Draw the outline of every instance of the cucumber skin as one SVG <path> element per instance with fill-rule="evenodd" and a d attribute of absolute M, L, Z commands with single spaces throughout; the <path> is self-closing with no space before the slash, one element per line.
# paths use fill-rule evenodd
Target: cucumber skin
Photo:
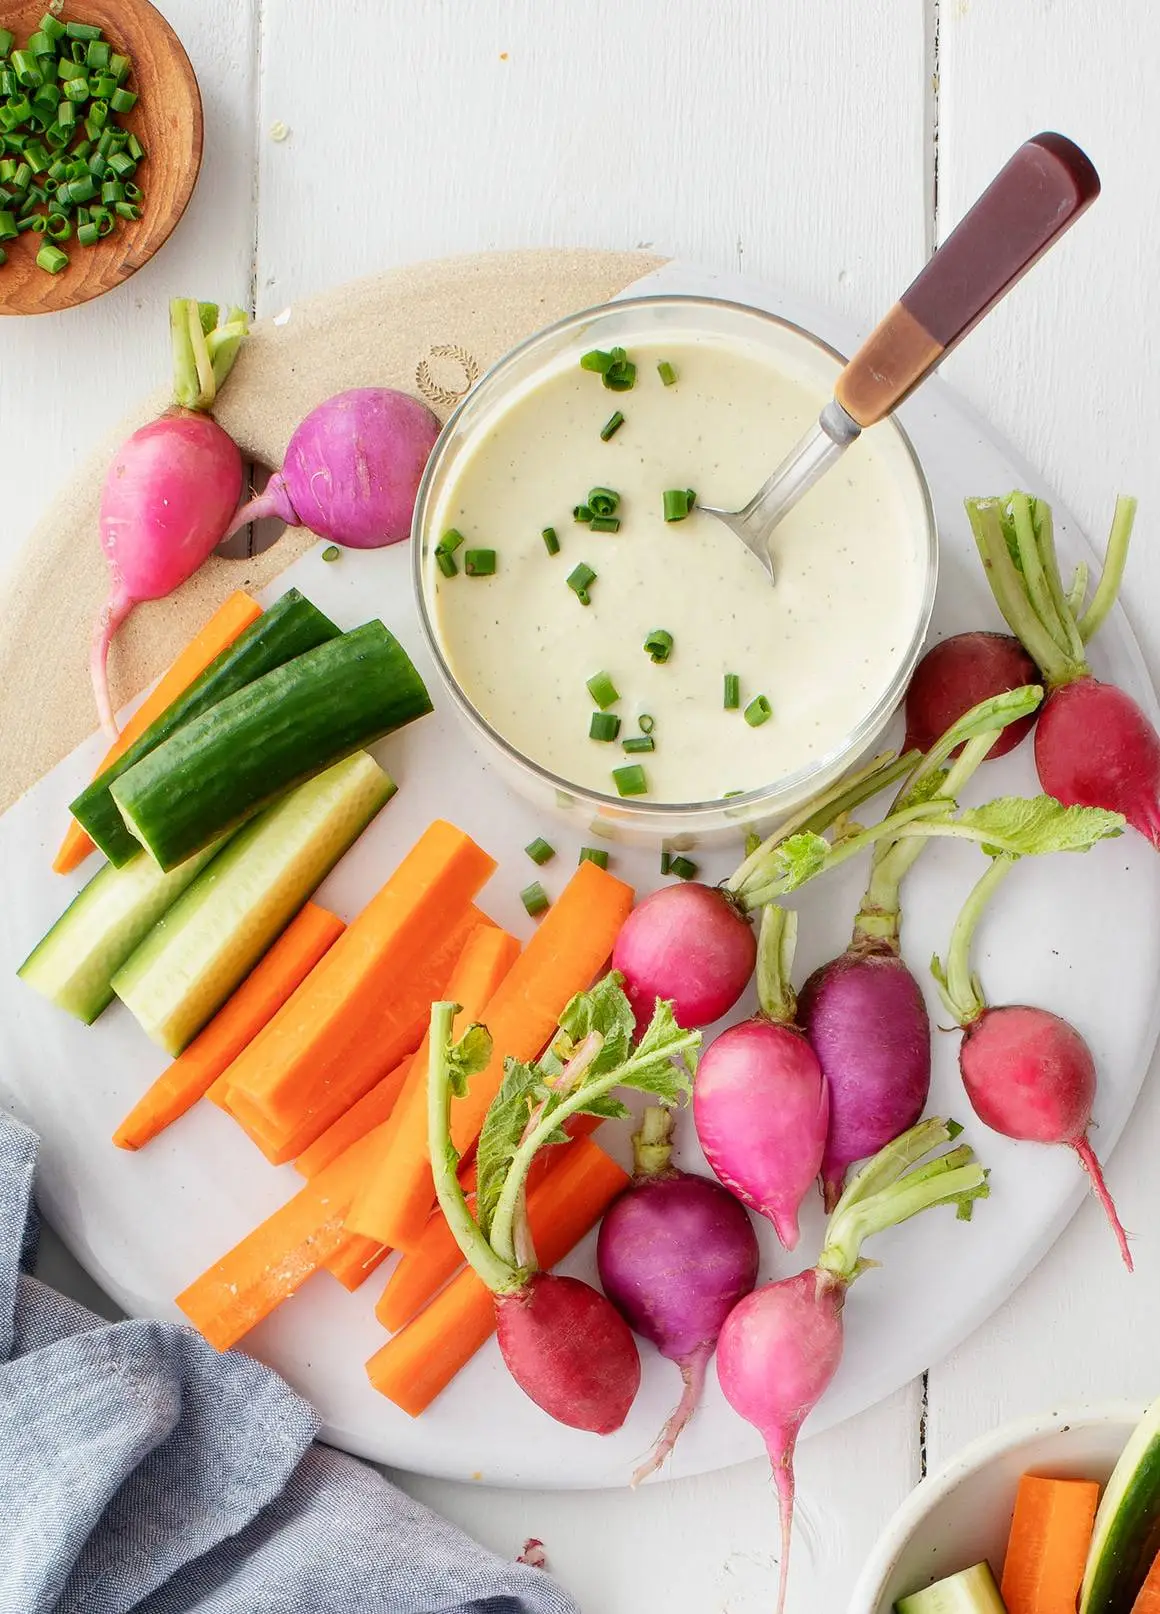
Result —
<path fill-rule="evenodd" d="M 1100 1505 L 1079 1606 L 1081 1614 L 1129 1614 L 1160 1546 L 1160 1400 L 1152 1404 L 1137 1433 L 1151 1431 L 1138 1456 L 1131 1453 L 1135 1435 L 1120 1462 L 1131 1461 L 1131 1471 L 1121 1493 L 1115 1470 Z M 1105 1502 L 1109 1502 L 1110 1516 L 1105 1517 Z"/>
<path fill-rule="evenodd" d="M 290 589 L 216 657 L 187 690 L 155 720 L 121 758 L 89 784 L 71 804 L 70 813 L 114 866 L 123 866 L 139 849 L 139 844 L 127 829 L 111 796 L 111 785 L 179 728 L 231 694 L 297 656 L 339 636 L 341 630 L 296 589 Z"/>
<path fill-rule="evenodd" d="M 319 776 L 301 789 L 308 792 L 317 784 L 333 798 L 329 803 L 299 803 L 298 817 L 324 814 L 332 820 L 344 810 L 348 819 L 328 842 L 323 855 L 310 857 L 301 845 L 297 849 L 298 879 L 291 882 L 285 865 L 264 888 L 266 912 L 260 927 L 253 921 L 253 904 L 263 898 L 252 889 L 260 852 L 254 847 L 281 822 L 283 841 L 294 835 L 294 796 L 285 797 L 238 832 L 225 852 L 201 872 L 113 978 L 113 989 L 151 1039 L 176 1058 L 252 970 L 307 899 L 397 790 L 389 775 L 365 753 L 357 753 L 327 772 L 345 771 L 343 780 L 330 782 Z M 245 903 L 244 885 L 251 885 L 250 934 L 235 943 L 227 964 L 218 952 L 209 965 L 215 975 L 213 994 L 199 986 L 196 955 L 222 937 L 235 937 L 246 924 L 228 916 L 232 903 Z M 324 826 L 315 824 L 310 839 L 317 838 Z M 158 1012 L 158 1004 L 169 998 L 168 1007 Z M 171 991 L 175 978 L 180 990 Z"/>
<path fill-rule="evenodd" d="M 372 621 L 270 672 L 185 725 L 118 779 L 111 793 L 128 826 L 163 869 L 171 869 L 227 830 L 244 822 L 278 796 L 403 725 L 433 710 L 426 687 L 402 646 L 380 621 Z"/>
<path fill-rule="evenodd" d="M 112 977 L 221 848 L 217 845 L 207 848 L 181 868 L 165 874 L 142 852 L 121 870 L 106 864 L 85 886 L 16 972 L 19 977 L 44 997 L 86 1024 L 91 1024 L 113 1000 Z M 63 990 L 60 972 L 54 968 L 61 955 L 77 954 L 76 933 L 85 923 L 91 911 L 107 902 L 111 905 L 135 884 L 142 887 L 132 919 L 106 925 L 102 944 L 88 946 L 79 978 L 73 963 Z M 123 925 L 122 933 L 114 939 L 110 935 Z"/>

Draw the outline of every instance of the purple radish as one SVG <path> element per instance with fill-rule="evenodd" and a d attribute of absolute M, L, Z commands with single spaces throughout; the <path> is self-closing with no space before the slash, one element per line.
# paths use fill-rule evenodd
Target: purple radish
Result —
<path fill-rule="evenodd" d="M 236 515 L 231 533 L 250 522 L 272 516 L 293 525 L 304 526 L 320 537 L 350 548 L 371 549 L 396 543 L 409 537 L 419 483 L 441 428 L 437 417 L 415 397 L 387 388 L 358 388 L 335 395 L 312 410 L 292 433 L 281 470 L 272 475 L 265 491 L 248 502 Z"/>
<path fill-rule="evenodd" d="M 195 573 L 226 535 L 243 487 L 243 465 L 238 445 L 208 414 L 247 330 L 246 315 L 234 308 L 219 326 L 217 306 L 180 298 L 170 305 L 175 369 L 174 404 L 164 415 L 132 434 L 118 449 L 106 475 L 100 502 L 100 540 L 110 575 L 110 591 L 95 623 L 90 660 L 91 679 L 101 726 L 114 739 L 118 731 L 108 686 L 107 663 L 111 641 L 137 604 L 166 597 Z"/>
<path fill-rule="evenodd" d="M 680 1368 L 684 1387 L 680 1402 L 664 1427 L 651 1456 L 632 1476 L 633 1486 L 661 1467 L 700 1402 L 706 1370 L 721 1326 L 734 1305 L 755 1286 L 760 1251 L 750 1218 L 736 1199 L 715 1181 L 676 1169 L 671 1163 L 672 1114 L 650 1105 L 634 1138 L 635 1181 L 605 1213 L 598 1236 L 597 1264 L 603 1290 L 634 1331 Z"/>
<path fill-rule="evenodd" d="M 725 892 L 694 882 L 684 882 L 658 890 L 635 907 L 617 936 L 611 966 L 620 973 L 639 1028 L 647 1024 L 657 999 L 671 1001 L 678 1024 L 687 1029 L 700 1029 L 724 1015 L 737 1003 L 752 975 L 756 957 L 756 942 L 750 922 Z"/>
<path fill-rule="evenodd" d="M 902 749 L 928 751 L 948 728 L 982 700 L 1036 683 L 1039 670 L 1014 636 L 977 630 L 952 636 L 932 646 L 920 660 L 910 680 L 905 699 L 906 736 Z M 1008 725 L 988 755 L 993 759 L 1006 754 L 1019 745 L 1034 725 L 1034 715 Z"/>
<path fill-rule="evenodd" d="M 783 1614 L 787 1589 L 794 1504 L 794 1452 L 801 1427 L 832 1381 L 841 1361 L 844 1341 L 844 1306 L 848 1287 L 868 1264 L 859 1259 L 863 1240 L 939 1203 L 957 1203 L 960 1217 L 968 1220 L 974 1199 L 987 1196 L 986 1175 L 967 1146 L 960 1146 L 924 1165 L 915 1164 L 958 1133 L 954 1123 L 935 1118 L 919 1124 L 876 1155 L 852 1181 L 828 1223 L 823 1246 L 816 1267 L 755 1290 L 731 1311 L 718 1340 L 718 1377 L 728 1403 L 762 1434 L 770 1460 L 779 1506 L 781 1537 L 777 1614 Z"/>
<path fill-rule="evenodd" d="M 721 1182 L 750 1208 L 769 1219 L 785 1249 L 794 1250 L 799 1238 L 798 1214 L 802 1202 L 819 1175 L 828 1131 L 829 1093 L 818 1058 L 794 1022 L 795 1004 L 790 978 L 796 933 L 796 915 L 772 903 L 763 910 L 757 971 L 760 1013 L 720 1034 L 702 1054 L 694 1084 L 694 1116 L 699 1139 L 709 1165 Z"/>

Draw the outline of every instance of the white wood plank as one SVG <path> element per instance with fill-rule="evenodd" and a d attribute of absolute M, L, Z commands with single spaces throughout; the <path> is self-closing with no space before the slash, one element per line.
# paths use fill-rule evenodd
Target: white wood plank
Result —
<path fill-rule="evenodd" d="M 0 539 L 0 584 L 48 500 L 129 408 L 168 377 L 170 368 L 167 302 L 177 294 L 249 305 L 254 232 L 254 134 L 257 91 L 256 54 L 258 0 L 161 0 L 161 8 L 186 47 L 199 81 L 205 109 L 205 157 L 199 182 L 182 223 L 158 256 L 122 286 L 84 306 L 58 314 L 0 320 L 0 431 L 5 471 L 5 524 Z"/>

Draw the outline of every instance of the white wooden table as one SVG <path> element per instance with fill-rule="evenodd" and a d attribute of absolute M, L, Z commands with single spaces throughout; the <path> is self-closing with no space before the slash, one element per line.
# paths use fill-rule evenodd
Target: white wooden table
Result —
<path fill-rule="evenodd" d="M 1140 494 L 1143 514 L 1125 593 L 1154 674 L 1160 671 L 1160 621 L 1149 608 L 1160 587 L 1160 463 L 1154 343 L 1159 343 L 1160 174 L 1152 119 L 1160 40 L 1150 0 L 1071 6 L 1045 0 L 573 0 L 160 0 L 195 61 L 207 105 L 205 172 L 184 225 L 158 261 L 114 294 L 68 316 L 0 322 L 0 432 L 5 488 L 0 567 L 10 567 L 51 490 L 132 402 L 156 383 L 166 300 L 177 292 L 250 303 L 260 316 L 343 280 L 417 258 L 515 245 L 640 246 L 779 282 L 870 325 L 1021 139 L 1057 127 L 1085 144 L 1103 175 L 1106 193 L 1095 211 L 946 367 L 947 377 L 1009 434 L 1092 530 L 1102 534 L 1117 489 Z M 1159 1188 L 1145 1142 L 1160 1120 L 1155 1082 L 1109 1172 L 1126 1224 L 1137 1230 L 1138 1276 L 1130 1280 L 1109 1257 L 1107 1229 L 1089 1201 L 1049 1259 L 1012 1301 L 952 1357 L 866 1415 L 800 1449 L 801 1531 L 790 1603 L 795 1614 L 841 1614 L 870 1542 L 920 1473 L 999 1420 L 1082 1397 L 1151 1396 L 1160 1388 L 1154 1342 L 1160 1317 Z M 532 1495 L 403 1478 L 407 1487 L 505 1554 L 535 1533 L 587 1614 L 765 1614 L 775 1585 L 775 1521 L 762 1464 L 629 1493 Z M 59 1251 L 49 1254 L 49 1276 L 78 1285 Z M 292 130 L 284 144 L 269 138 L 277 120 Z"/>

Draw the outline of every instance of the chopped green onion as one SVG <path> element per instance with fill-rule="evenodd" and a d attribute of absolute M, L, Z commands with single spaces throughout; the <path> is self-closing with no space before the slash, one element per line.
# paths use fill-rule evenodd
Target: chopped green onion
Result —
<path fill-rule="evenodd" d="M 49 35 L 43 31 L 37 31 L 30 35 L 26 49 L 35 57 L 48 56 L 56 56 L 56 47 Z"/>
<path fill-rule="evenodd" d="M 582 847 L 579 852 L 578 863 L 590 862 L 602 869 L 607 870 L 610 855 L 606 850 L 590 847 Z"/>
<path fill-rule="evenodd" d="M 37 266 L 48 273 L 54 275 L 59 273 L 69 265 L 69 255 L 52 244 L 45 244 L 39 251 L 36 258 Z"/>
<path fill-rule="evenodd" d="M 739 675 L 727 672 L 724 676 L 724 710 L 738 710 L 740 706 L 740 680 Z"/>
<path fill-rule="evenodd" d="M 581 356 L 580 367 L 587 371 L 602 374 L 606 374 L 614 362 L 613 355 L 601 350 L 592 350 Z"/>
<path fill-rule="evenodd" d="M 102 30 L 100 26 L 70 21 L 65 26 L 65 33 L 70 39 L 84 41 L 100 40 Z"/>
<path fill-rule="evenodd" d="M 126 146 L 128 152 L 135 162 L 139 163 L 145 159 L 146 154 L 135 134 L 130 133 Z"/>
<path fill-rule="evenodd" d="M 622 742 L 623 751 L 627 754 L 639 754 L 650 753 L 655 750 L 655 741 L 653 735 L 644 734 L 635 736 L 631 736 Z"/>
<path fill-rule="evenodd" d="M 733 789 L 723 793 L 723 799 L 729 799 L 741 796 L 746 793 L 740 789 Z"/>
<path fill-rule="evenodd" d="M 442 575 L 449 578 L 458 575 L 458 566 L 453 555 L 435 550 L 435 560 L 438 568 Z"/>
<path fill-rule="evenodd" d="M 694 879 L 698 872 L 698 866 L 691 860 L 683 856 L 678 856 L 670 858 L 669 872 L 684 881 Z"/>
<path fill-rule="evenodd" d="M 464 542 L 464 536 L 456 529 L 452 528 L 447 530 L 437 542 L 436 551 L 442 553 L 454 553 Z"/>
<path fill-rule="evenodd" d="M 638 725 L 642 733 L 647 735 L 652 734 L 655 726 L 655 720 L 651 714 L 647 713 L 642 713 L 638 719 Z"/>
<path fill-rule="evenodd" d="M 579 504 L 573 507 L 573 519 L 578 523 L 585 524 L 590 523 L 593 518 L 591 509 L 586 504 Z"/>
<path fill-rule="evenodd" d="M 524 849 L 529 858 L 536 864 L 542 866 L 551 860 L 555 854 L 555 849 L 543 837 L 538 837 L 530 843 Z"/>
<path fill-rule="evenodd" d="M 669 875 L 671 868 L 672 854 L 668 851 L 662 851 L 660 857 L 660 871 L 662 875 Z"/>
<path fill-rule="evenodd" d="M 599 711 L 592 714 L 590 722 L 589 738 L 595 741 L 610 743 L 618 737 L 621 725 L 621 719 L 614 714 L 603 711 Z"/>
<path fill-rule="evenodd" d="M 97 225 L 99 236 L 103 238 L 112 232 L 116 226 L 116 222 L 112 213 L 104 206 L 92 208 L 92 221 Z"/>
<path fill-rule="evenodd" d="M 614 515 L 620 501 L 620 496 L 617 491 L 603 487 L 597 487 L 590 490 L 587 500 L 587 506 L 595 517 L 606 517 Z"/>
<path fill-rule="evenodd" d="M 678 380 L 678 375 L 673 365 L 668 361 L 661 361 L 657 367 L 660 378 L 665 387 L 671 386 Z"/>
<path fill-rule="evenodd" d="M 548 527 L 542 530 L 542 539 L 549 556 L 554 556 L 560 552 L 560 541 L 554 527 Z"/>
<path fill-rule="evenodd" d="M 665 522 L 673 522 L 685 519 L 689 514 L 695 503 L 695 492 L 691 489 L 664 490 L 663 497 L 663 513 Z"/>
<path fill-rule="evenodd" d="M 0 210 L 0 241 L 14 239 L 18 234 L 17 222 L 13 212 L 6 210 Z"/>
<path fill-rule="evenodd" d="M 620 695 L 608 673 L 603 670 L 586 680 L 586 686 L 596 705 L 603 710 L 619 701 Z"/>
<path fill-rule="evenodd" d="M 651 631 L 644 643 L 644 649 L 654 664 L 663 664 L 667 662 L 671 653 L 674 642 L 673 635 L 663 628 Z"/>
<path fill-rule="evenodd" d="M 83 65 L 73 62 L 69 57 L 62 57 L 57 63 L 57 76 L 65 85 L 79 80 L 83 84 L 85 93 L 85 99 L 88 98 L 87 74 Z"/>
<path fill-rule="evenodd" d="M 49 238 L 55 241 L 67 240 L 72 235 L 72 224 L 66 216 L 57 212 L 49 212 L 46 217 L 45 232 Z"/>
<path fill-rule="evenodd" d="M 765 723 L 772 715 L 772 707 L 766 696 L 762 694 L 755 697 L 745 709 L 744 716 L 746 723 L 753 727 L 758 727 Z"/>
<path fill-rule="evenodd" d="M 114 53 L 111 57 L 109 63 L 109 71 L 117 79 L 118 83 L 123 83 L 131 71 L 131 60 L 126 56 Z"/>
<path fill-rule="evenodd" d="M 614 362 L 610 368 L 603 374 L 603 384 L 607 389 L 619 392 L 631 390 L 635 384 L 636 364 L 626 359 L 621 359 Z"/>
<path fill-rule="evenodd" d="M 25 88 L 39 88 L 43 82 L 43 75 L 36 57 L 29 50 L 14 50 L 10 56 L 11 69 L 15 74 L 19 85 Z"/>
<path fill-rule="evenodd" d="M 101 195 L 102 204 L 111 205 L 126 199 L 124 186 L 118 181 L 107 181 L 102 184 Z"/>
<path fill-rule="evenodd" d="M 520 892 L 521 900 L 529 916 L 535 917 L 547 910 L 550 905 L 550 901 L 543 887 L 540 882 L 534 881 Z"/>
<path fill-rule="evenodd" d="M 643 767 L 637 763 L 612 770 L 612 776 L 620 797 L 627 797 L 646 794 L 648 789 L 647 778 Z"/>
<path fill-rule="evenodd" d="M 0 57 L 6 57 L 10 51 L 15 41 L 15 37 L 12 32 L 4 28 L 0 28 Z"/>
<path fill-rule="evenodd" d="M 589 524 L 592 531 L 614 533 L 619 531 L 621 523 L 618 517 L 593 515 Z"/>
<path fill-rule="evenodd" d="M 482 577 L 494 575 L 497 567 L 497 555 L 494 549 L 487 548 L 467 549 L 464 556 L 464 568 L 466 575 L 473 577 Z M 118 204 L 118 211 L 125 204 Z"/>
<path fill-rule="evenodd" d="M 136 171 L 136 163 L 124 152 L 113 151 L 108 158 L 109 166 L 119 179 L 126 180 L 131 179 Z"/>
<path fill-rule="evenodd" d="M 589 590 L 591 585 L 597 578 L 596 572 L 585 563 L 580 563 L 569 575 L 567 579 L 567 585 L 578 597 L 582 605 L 587 606 L 591 603 Z"/>
<path fill-rule="evenodd" d="M 108 102 L 117 88 L 117 79 L 108 72 L 100 72 L 89 79 L 90 91 L 94 98 Z"/>
<path fill-rule="evenodd" d="M 336 545 L 330 545 L 322 551 L 321 556 L 322 561 L 328 563 L 333 563 L 337 561 L 341 558 L 341 549 Z"/>
<path fill-rule="evenodd" d="M 122 114 L 130 112 L 138 102 L 138 95 L 119 86 L 109 98 L 109 104 L 112 111 Z"/>
<path fill-rule="evenodd" d="M 111 46 L 104 40 L 93 40 L 88 46 L 86 53 L 86 65 L 91 68 L 104 69 L 108 67 L 111 57 Z"/>
<path fill-rule="evenodd" d="M 599 435 L 601 439 L 606 442 L 611 439 L 624 423 L 625 419 L 624 415 L 619 410 L 614 412 L 602 428 Z"/>

